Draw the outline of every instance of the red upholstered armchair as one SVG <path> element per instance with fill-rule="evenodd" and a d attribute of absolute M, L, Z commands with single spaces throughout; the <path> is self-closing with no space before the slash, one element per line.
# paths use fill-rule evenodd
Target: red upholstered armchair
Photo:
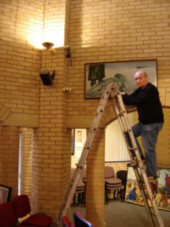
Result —
<path fill-rule="evenodd" d="M 95 227 L 93 224 L 86 219 L 77 211 L 78 212 L 74 213 L 74 217 L 75 227 Z"/>
<path fill-rule="evenodd" d="M 7 203 L 0 204 L 0 227 L 11 227 L 15 226 L 20 227 L 27 227 L 24 225 L 17 225 L 17 221 L 14 210 L 13 206 L 11 202 L 5 202 Z M 30 227 L 35 227 L 37 226 L 30 225 Z"/>
<path fill-rule="evenodd" d="M 30 215 L 23 221 L 22 220 L 22 224 L 27 224 L 36 225 L 42 227 L 49 227 L 52 222 L 52 217 L 48 216 L 49 215 L 37 214 L 31 214 L 31 209 L 29 199 L 27 195 L 18 195 L 14 200 L 14 205 L 15 211 L 17 218 L 17 219 L 25 217 L 26 215 Z"/>

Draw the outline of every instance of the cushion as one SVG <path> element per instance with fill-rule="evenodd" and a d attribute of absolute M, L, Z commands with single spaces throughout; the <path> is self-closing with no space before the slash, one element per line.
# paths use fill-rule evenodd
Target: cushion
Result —
<path fill-rule="evenodd" d="M 51 217 L 46 215 L 35 214 L 33 215 L 32 215 L 28 218 L 22 222 L 22 224 L 26 223 L 29 224 L 38 225 L 42 227 L 46 227 L 51 224 L 52 220 L 52 219 Z"/>

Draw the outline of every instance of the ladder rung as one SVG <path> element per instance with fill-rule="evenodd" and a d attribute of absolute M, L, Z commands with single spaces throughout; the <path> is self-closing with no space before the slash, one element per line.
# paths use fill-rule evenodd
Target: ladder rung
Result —
<path fill-rule="evenodd" d="M 129 130 L 123 130 L 123 134 L 124 132 L 125 134 L 132 131 L 132 129 L 127 129 Z"/>
<path fill-rule="evenodd" d="M 81 169 L 84 169 L 84 166 L 83 166 L 76 164 L 77 167 Z"/>
<path fill-rule="evenodd" d="M 143 186 L 144 182 L 145 181 L 139 180 L 138 183 L 140 186 Z"/>
<path fill-rule="evenodd" d="M 119 116 L 123 116 L 124 113 L 125 115 L 125 111 L 121 111 L 123 112 L 119 112 L 118 115 Z"/>
<path fill-rule="evenodd" d="M 134 151 L 136 149 L 132 147 L 127 146 L 129 147 L 128 148 L 130 151 Z"/>

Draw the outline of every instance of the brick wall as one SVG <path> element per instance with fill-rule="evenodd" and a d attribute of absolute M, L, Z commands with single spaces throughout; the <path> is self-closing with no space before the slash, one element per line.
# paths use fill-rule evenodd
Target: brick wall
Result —
<path fill-rule="evenodd" d="M 40 51 L 32 47 L 35 41 L 35 32 L 42 31 L 42 5 L 41 1 L 36 1 L 36 5 L 34 1 L 1 1 L 0 3 L 1 17 L 1 25 L 0 29 L 1 33 L 1 37 L 0 42 L 1 46 L 0 55 L 0 77 L 1 75 L 0 85 L 1 91 L 0 102 L 5 104 L 12 112 L 21 113 L 31 113 L 36 114 L 38 113 L 39 95 L 39 91 L 37 87 L 39 83 Z"/>
<path fill-rule="evenodd" d="M 19 139 L 19 129 L 16 127 L 8 127 L 2 126 L 1 128 L 0 139 L 1 143 L 0 144 L 0 180 L 1 184 L 8 186 L 12 188 L 11 199 L 12 201 L 17 193 L 18 171 L 18 159 Z"/>
<path fill-rule="evenodd" d="M 6 154 L 6 159 L 1 159 L 1 172 L 6 172 L 6 177 L 1 178 L 1 182 L 12 187 L 12 199 L 18 194 L 18 157 L 19 145 L 18 147 L 19 139 L 19 127 L 10 127 L 10 125 L 20 126 L 22 120 L 21 116 L 26 116 L 26 118 L 24 117 L 23 125 L 28 125 L 30 116 L 38 115 L 39 111 L 39 86 L 40 82 L 39 77 L 41 51 L 38 49 L 36 35 L 38 34 L 42 34 L 42 26 L 43 6 L 42 1 L 14 1 L 0 1 L 0 18 L 1 22 L 0 29 L 1 34 L 0 43 L 1 46 L 0 51 L 0 88 L 1 118 L 1 124 L 7 126 L 2 126 L 1 135 L 1 154 Z M 3 124 L 10 116 L 20 116 L 12 119 L 12 124 Z M 25 189 L 25 183 L 22 184 L 22 193 Z M 25 165 L 25 170 L 23 170 L 22 174 L 26 173 L 27 165 Z M 23 177 L 30 178 L 30 173 Z M 38 42 L 42 40 L 40 35 Z M 5 145 L 7 149 L 3 149 Z M 28 192 L 26 189 L 25 193 Z"/>
<path fill-rule="evenodd" d="M 134 60 L 157 59 L 158 85 L 163 105 L 170 106 L 170 73 L 169 62 L 170 58 L 169 51 L 170 46 L 169 37 L 170 33 L 169 22 L 170 1 L 148 0 L 108 0 L 104 1 L 96 0 L 83 1 L 79 0 L 65 1 L 66 0 L 34 1 L 30 0 L 26 1 L 6 1 L 2 0 L 0 4 L 1 16 L 1 23 L 0 27 L 1 35 L 0 42 L 1 46 L 0 55 L 0 103 L 12 113 L 34 114 L 39 116 L 39 128 L 34 129 L 33 168 L 32 185 L 33 211 L 44 211 L 56 218 L 66 190 L 65 183 L 70 175 L 70 129 L 66 130 L 66 123 L 74 118 L 81 127 L 82 122 L 86 122 L 86 118 L 94 116 L 99 100 L 91 99 L 84 99 L 84 63 Z M 96 181 L 100 181 L 100 188 L 95 201 L 95 195 L 89 194 L 87 204 L 93 208 L 93 214 L 101 213 L 100 226 L 104 226 L 104 204 L 102 174 L 96 174 L 104 168 L 103 159 L 103 141 L 92 151 L 88 160 L 95 165 L 89 165 L 88 192 L 93 191 L 94 176 Z M 43 31 L 43 20 L 44 22 L 44 31 L 50 30 L 54 26 L 59 35 L 50 35 L 59 44 L 63 43 L 71 45 L 72 61 L 70 65 L 70 59 L 65 59 L 65 52 L 63 48 L 56 49 L 56 55 L 52 56 L 49 52 L 38 50 L 36 44 L 42 42 L 44 36 Z M 53 85 L 49 87 L 43 87 L 39 77 L 40 70 L 45 67 L 51 70 L 56 69 L 56 74 Z M 17 171 L 18 145 L 15 144 L 15 158 L 12 163 L 15 169 L 15 177 L 11 178 L 14 173 L 9 174 L 8 182 L 13 178 L 13 195 L 17 195 Z M 8 143 L 16 143 L 11 134 L 11 130 L 20 133 L 17 127 L 1 126 L 1 137 L 5 132 L 8 137 Z M 167 133 L 169 129 L 162 135 L 163 141 L 158 144 L 158 155 L 162 153 L 168 141 Z M 166 155 L 160 155 L 159 164 L 168 166 Z M 73 91 L 63 94 L 62 87 L 71 87 Z M 4 164 L 11 165 L 10 160 L 1 161 L 1 168 Z M 90 207 L 87 216 L 96 223 L 95 218 L 90 216 Z M 10 156 L 11 151 L 7 149 L 6 155 Z M 1 181 L 5 183 L 2 175 Z"/>
<path fill-rule="evenodd" d="M 158 61 L 158 87 L 161 91 L 162 98 L 169 95 L 170 74 L 169 65 L 169 36 L 170 30 L 168 25 L 169 21 L 169 3 L 157 3 L 153 0 L 145 1 L 132 1 L 127 0 L 113 1 L 87 1 L 82 2 L 77 0 L 78 1 L 72 1 L 70 8 L 70 31 L 69 35 L 70 39 L 70 45 L 73 46 L 73 67 L 69 66 L 69 81 L 73 90 L 69 98 L 68 110 L 69 110 L 68 116 L 78 114 L 93 114 L 94 108 L 98 102 L 97 100 L 84 100 L 84 63 L 103 62 L 113 61 L 134 60 L 152 59 L 156 58 Z M 165 94 L 162 93 L 164 89 Z"/>
<path fill-rule="evenodd" d="M 69 42 L 72 47 L 72 51 L 73 67 L 69 66 L 68 74 L 69 76 L 69 83 L 72 90 L 69 97 L 68 108 L 68 116 L 71 118 L 75 116 L 82 116 L 94 115 L 99 100 L 84 100 L 84 85 L 85 81 L 84 76 L 84 64 L 86 63 L 134 60 L 157 59 L 158 87 L 160 89 L 161 99 L 164 105 L 169 105 L 168 97 L 169 95 L 170 77 L 169 60 L 170 60 L 169 49 L 170 45 L 169 40 L 170 30 L 168 25 L 169 23 L 169 14 L 170 4 L 167 2 L 156 2 L 151 0 L 147 1 L 132 1 L 127 0 L 111 1 L 71 1 L 70 10 Z M 87 217 L 91 216 L 87 208 L 86 213 Z M 120 168 L 118 164 L 114 165 L 116 169 Z M 167 155 L 168 150 L 166 148 L 168 144 L 164 149 Z M 163 150 L 162 146 L 159 150 Z"/>

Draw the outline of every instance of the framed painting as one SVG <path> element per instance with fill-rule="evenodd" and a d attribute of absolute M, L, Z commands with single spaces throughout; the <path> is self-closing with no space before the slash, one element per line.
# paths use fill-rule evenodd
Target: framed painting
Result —
<path fill-rule="evenodd" d="M 154 197 L 156 201 L 156 203 L 159 209 L 170 211 L 170 169 L 158 169 L 157 173 L 158 185 L 157 189 L 154 193 Z M 128 167 L 128 172 L 127 179 L 126 190 L 125 201 L 131 203 L 137 204 L 140 205 L 144 205 L 144 202 L 138 185 L 136 179 L 134 171 L 132 167 Z"/>
<path fill-rule="evenodd" d="M 0 184 L 0 204 L 5 203 L 5 202 L 10 201 L 11 192 L 12 188 L 4 185 Z"/>
<path fill-rule="evenodd" d="M 149 76 L 149 80 L 152 84 L 157 85 L 157 70 L 156 72 L 157 65 L 157 61 L 156 59 L 154 60 L 132 61 L 117 62 L 99 63 L 89 63 L 85 64 L 85 98 L 100 98 L 102 94 L 103 89 L 107 84 L 112 83 L 116 83 L 116 84 L 121 92 L 125 92 L 129 94 L 131 93 L 137 88 L 134 79 L 134 75 L 137 71 L 141 70 L 146 72 Z"/>

